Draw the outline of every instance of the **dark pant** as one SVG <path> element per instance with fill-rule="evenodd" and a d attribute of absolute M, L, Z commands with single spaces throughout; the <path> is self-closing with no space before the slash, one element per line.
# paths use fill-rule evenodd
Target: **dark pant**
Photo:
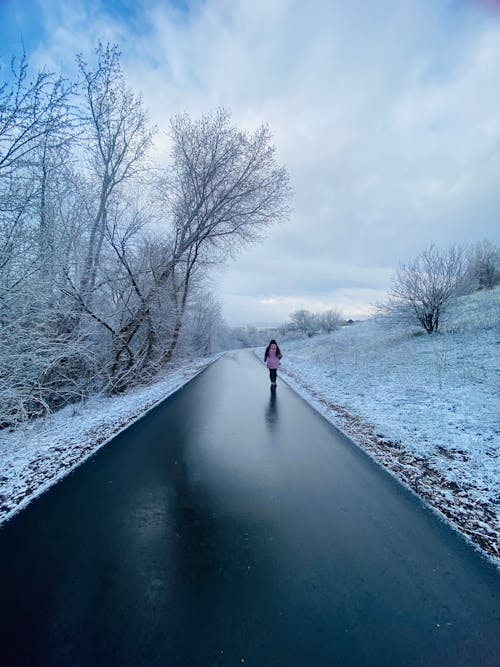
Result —
<path fill-rule="evenodd" d="M 269 373 L 271 382 L 276 382 L 277 376 L 277 369 L 269 369 Z"/>

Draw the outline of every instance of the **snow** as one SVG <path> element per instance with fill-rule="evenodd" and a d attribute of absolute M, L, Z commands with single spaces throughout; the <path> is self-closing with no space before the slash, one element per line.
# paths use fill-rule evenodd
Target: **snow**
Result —
<path fill-rule="evenodd" d="M 454 526 L 480 551 L 500 567 L 500 435 L 498 390 L 500 386 L 500 290 L 463 297 L 448 314 L 441 334 L 432 336 L 394 324 L 383 318 L 369 320 L 344 327 L 331 334 L 308 339 L 282 342 L 283 362 L 280 374 L 299 394 Z M 0 432 L 0 523 L 9 518 L 143 414 L 177 390 L 214 361 L 218 356 L 190 362 L 170 371 L 156 385 L 137 389 L 119 397 L 97 397 L 86 403 L 68 407 L 48 417 L 25 425 L 12 432 Z M 263 349 L 255 351 L 262 358 Z"/>
<path fill-rule="evenodd" d="M 149 387 L 138 388 L 118 397 L 96 397 L 85 403 L 69 406 L 47 417 L 24 425 L 13 431 L 0 431 L 0 524 L 11 517 L 38 495 L 55 483 L 128 426 L 192 379 L 221 355 L 214 356 L 187 362 L 176 368 L 170 369 L 161 380 Z"/>
<path fill-rule="evenodd" d="M 500 289 L 492 292 L 481 292 L 461 298 L 448 313 L 441 333 L 429 336 L 422 330 L 396 325 L 387 318 L 376 318 L 339 329 L 332 334 L 281 344 L 284 355 L 281 372 L 285 380 L 331 422 L 343 431 L 444 517 L 479 549 L 500 566 L 500 433 L 499 406 L 500 370 Z"/>

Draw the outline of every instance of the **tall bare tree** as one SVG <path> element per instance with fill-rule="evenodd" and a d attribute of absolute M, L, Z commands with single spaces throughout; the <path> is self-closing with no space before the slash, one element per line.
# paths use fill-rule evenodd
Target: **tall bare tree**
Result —
<path fill-rule="evenodd" d="M 96 206 L 90 224 L 88 244 L 80 280 L 80 296 L 86 301 L 91 299 L 95 284 L 105 234 L 108 211 L 111 199 L 117 188 L 139 173 L 143 166 L 143 161 L 151 144 L 154 131 L 148 125 L 147 115 L 143 108 L 141 97 L 127 88 L 120 63 L 120 54 L 116 46 L 99 44 L 96 51 L 97 65 L 91 68 L 80 54 L 77 58 L 82 78 L 86 109 L 83 115 L 87 129 L 85 147 L 96 188 Z"/>
<path fill-rule="evenodd" d="M 164 225 L 168 231 L 170 253 L 165 255 L 163 268 L 156 272 L 154 285 L 125 324 L 121 328 L 117 337 L 113 372 L 117 379 L 124 373 L 128 376 L 131 362 L 130 355 L 134 340 L 147 324 L 155 297 L 160 291 L 173 288 L 176 299 L 175 323 L 171 338 L 166 345 L 157 341 L 150 345 L 143 363 L 169 361 L 177 344 L 194 269 L 203 262 L 222 261 L 228 256 L 234 254 L 246 243 L 257 240 L 264 230 L 274 223 L 287 218 L 290 191 L 286 169 L 277 164 L 269 130 L 265 125 L 249 135 L 233 125 L 228 111 L 220 109 L 197 120 L 193 120 L 186 114 L 176 116 L 171 123 L 171 136 L 173 143 L 173 159 L 172 166 L 159 184 L 160 198 L 164 213 Z"/>
<path fill-rule="evenodd" d="M 71 101 L 75 86 L 56 74 L 42 70 L 30 78 L 29 64 L 26 55 L 22 54 L 20 58 L 12 58 L 10 76 L 0 87 L 0 284 L 0 300 L 4 290 L 14 285 L 18 286 L 40 266 L 49 242 L 47 204 L 50 155 L 60 154 L 62 146 L 66 145 L 75 131 L 74 116 Z"/>

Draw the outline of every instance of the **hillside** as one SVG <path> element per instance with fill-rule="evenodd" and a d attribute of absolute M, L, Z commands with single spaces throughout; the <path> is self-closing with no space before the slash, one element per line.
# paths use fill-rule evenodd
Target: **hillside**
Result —
<path fill-rule="evenodd" d="M 461 298 L 448 310 L 439 334 L 429 336 L 422 330 L 398 326 L 386 318 L 376 318 L 337 330 L 333 334 L 284 343 L 283 373 L 289 383 L 329 419 L 450 521 L 477 546 L 500 564 L 500 426 L 499 422 L 500 352 L 500 289 L 489 292 L 480 292 Z"/>

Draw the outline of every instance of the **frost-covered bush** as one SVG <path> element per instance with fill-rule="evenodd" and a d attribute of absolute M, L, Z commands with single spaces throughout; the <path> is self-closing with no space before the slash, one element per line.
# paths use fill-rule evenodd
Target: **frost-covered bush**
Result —
<path fill-rule="evenodd" d="M 402 320 L 418 323 L 429 334 L 438 331 L 443 313 L 453 299 L 464 292 L 465 262 L 464 258 L 465 254 L 464 248 L 453 244 L 445 251 L 440 250 L 433 245 L 428 246 L 412 261 L 400 264 L 394 276 L 387 303 L 383 306 L 384 310 Z"/>

